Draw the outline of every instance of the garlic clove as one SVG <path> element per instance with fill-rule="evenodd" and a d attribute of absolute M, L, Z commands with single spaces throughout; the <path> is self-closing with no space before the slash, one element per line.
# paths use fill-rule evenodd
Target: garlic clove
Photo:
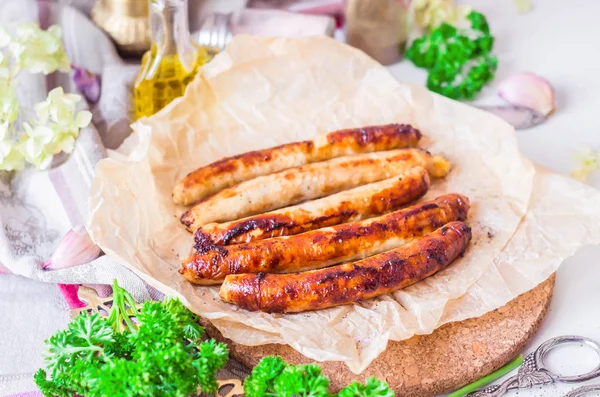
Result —
<path fill-rule="evenodd" d="M 50 259 L 42 265 L 44 270 L 54 270 L 67 268 L 87 263 L 97 258 L 100 254 L 100 248 L 93 243 L 84 226 L 77 226 L 72 229 L 64 236 Z"/>
<path fill-rule="evenodd" d="M 528 108 L 538 112 L 545 116 L 549 114 L 555 109 L 554 96 L 554 90 L 547 80 L 539 76 L 532 73 L 520 73 L 511 76 L 501 82 L 498 88 L 498 92 L 499 96 L 511 104 L 516 106 Z"/>
<path fill-rule="evenodd" d="M 510 124 L 517 130 L 519 130 L 531 128 L 543 122 L 545 119 L 544 115 L 532 109 L 524 107 L 510 105 L 498 106 L 491 106 L 479 105 L 477 107 L 495 115 L 503 119 Z"/>

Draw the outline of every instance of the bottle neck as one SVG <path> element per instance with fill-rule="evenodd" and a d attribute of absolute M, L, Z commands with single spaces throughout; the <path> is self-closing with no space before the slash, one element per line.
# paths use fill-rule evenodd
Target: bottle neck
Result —
<path fill-rule="evenodd" d="M 190 67 L 192 66 L 195 55 L 195 48 L 191 41 L 188 20 L 188 0 L 149 0 L 150 6 L 150 18 L 151 36 L 153 43 L 156 47 L 156 51 L 162 55 L 173 55 L 178 54 L 184 65 L 191 62 Z"/>

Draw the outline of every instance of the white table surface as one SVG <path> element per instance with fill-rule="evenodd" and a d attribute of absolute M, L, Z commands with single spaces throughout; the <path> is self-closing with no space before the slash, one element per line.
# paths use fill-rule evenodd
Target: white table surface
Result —
<path fill-rule="evenodd" d="M 547 78 L 556 90 L 557 111 L 543 124 L 532 129 L 517 132 L 521 150 L 527 157 L 549 169 L 565 174 L 570 172 L 575 164 L 571 153 L 587 146 L 600 147 L 600 48 L 597 43 L 600 38 L 600 0 L 532 0 L 535 8 L 527 14 L 518 14 L 512 0 L 470 0 L 475 9 L 484 13 L 496 38 L 495 51 L 500 62 L 495 85 L 504 77 L 520 71 L 531 71 Z M 600 246 L 585 248 L 564 262 L 558 272 L 555 291 L 550 311 L 541 328 L 526 349 L 527 354 L 548 338 L 569 334 L 583 335 L 600 341 Z M 560 349 L 550 357 L 552 369 L 571 374 L 593 368 L 598 361 L 595 355 L 574 345 L 573 349 Z M 426 73 L 407 62 L 402 62 L 389 68 L 399 81 L 425 84 Z M 519 392 L 519 396 L 564 396 L 574 385 L 540 387 Z M 475 103 L 502 104 L 493 85 L 484 91 Z M 588 183 L 600 189 L 600 172 L 596 172 Z"/>
<path fill-rule="evenodd" d="M 549 169 L 568 174 L 574 165 L 570 151 L 580 150 L 587 145 L 600 146 L 600 79 L 597 75 L 600 70 L 600 51 L 597 41 L 600 37 L 600 0 L 533 0 L 536 9 L 527 14 L 518 14 L 511 0 L 470 0 L 470 4 L 487 16 L 496 40 L 496 52 L 499 58 L 499 67 L 496 83 L 506 76 L 519 71 L 532 71 L 545 77 L 556 87 L 558 110 L 543 124 L 533 129 L 518 132 L 521 149 L 526 156 Z M 600 247 L 591 247 L 582 250 L 564 263 L 558 272 L 555 292 L 550 311 L 540 330 L 525 351 L 530 352 L 547 338 L 567 334 L 576 334 L 590 337 L 600 341 Z M 597 361 L 593 355 L 576 347 L 567 353 L 558 350 L 552 361 L 557 370 L 568 373 L 593 367 Z M 424 84 L 426 74 L 406 61 L 389 68 L 400 81 Z M 574 386 L 559 385 L 518 392 L 520 396 L 561 397 Z M 495 95 L 495 89 L 492 85 L 481 95 L 477 103 L 502 103 Z M 47 286 L 45 294 L 50 294 L 53 300 L 59 297 L 55 286 Z M 30 335 L 24 338 L 24 343 L 41 347 L 42 341 L 32 340 Z M 40 363 L 33 362 L 23 366 L 22 371 L 34 370 Z M 600 188 L 600 171 L 589 182 Z M 4 275 L 0 281 L 10 284 L 18 281 Z M 41 287 L 34 282 L 17 280 L 29 283 L 35 288 Z M 64 315 L 64 311 L 56 309 L 53 313 Z M 33 301 L 29 302 L 32 309 L 38 305 Z M 46 295 L 38 300 L 46 301 L 50 298 Z M 56 323 L 66 322 L 67 318 L 63 317 Z"/>

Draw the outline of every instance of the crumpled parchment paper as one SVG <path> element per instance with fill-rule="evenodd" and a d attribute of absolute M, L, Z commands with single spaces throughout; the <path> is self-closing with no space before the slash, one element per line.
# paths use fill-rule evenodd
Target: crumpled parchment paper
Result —
<path fill-rule="evenodd" d="M 566 177 L 537 169 L 519 153 L 513 129 L 499 118 L 431 93 L 422 88 L 400 84 L 380 65 L 357 50 L 328 38 L 272 39 L 237 36 L 228 47 L 200 72 L 182 97 L 154 116 L 134 124 L 134 134 L 109 158 L 99 162 L 91 191 L 88 228 L 94 241 L 106 252 L 131 268 L 153 286 L 167 294 L 180 297 L 195 312 L 211 320 L 224 336 L 243 344 L 286 343 L 316 361 L 344 361 L 353 372 L 360 372 L 385 349 L 388 340 L 404 340 L 416 334 L 426 334 L 445 323 L 478 316 L 497 308 L 546 279 L 569 256 L 584 245 L 600 243 L 600 192 Z M 172 205 L 171 188 L 185 173 L 226 156 L 307 138 L 336 129 L 394 122 L 410 123 L 423 130 L 425 147 L 450 159 L 455 167 L 445 180 L 435 182 L 426 199 L 450 191 L 468 195 L 473 205 L 468 220 L 475 236 L 465 256 L 443 271 L 408 288 L 377 299 L 316 312 L 287 315 L 251 313 L 220 301 L 217 287 L 193 286 L 179 275 L 180 260 L 189 254 L 193 238 L 177 221 L 183 208 Z"/>

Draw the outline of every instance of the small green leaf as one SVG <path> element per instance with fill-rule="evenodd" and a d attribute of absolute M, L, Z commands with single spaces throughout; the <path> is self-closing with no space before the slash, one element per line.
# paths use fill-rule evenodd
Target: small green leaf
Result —
<path fill-rule="evenodd" d="M 486 19 L 484 15 L 476 11 L 472 11 L 468 14 L 467 19 L 471 21 L 471 28 L 475 30 L 479 31 L 485 34 L 490 34 L 489 26 Z"/>
<path fill-rule="evenodd" d="M 338 397 L 394 397 L 394 393 L 385 382 L 372 377 L 368 377 L 366 383 L 366 384 L 355 382 L 339 391 Z"/>

